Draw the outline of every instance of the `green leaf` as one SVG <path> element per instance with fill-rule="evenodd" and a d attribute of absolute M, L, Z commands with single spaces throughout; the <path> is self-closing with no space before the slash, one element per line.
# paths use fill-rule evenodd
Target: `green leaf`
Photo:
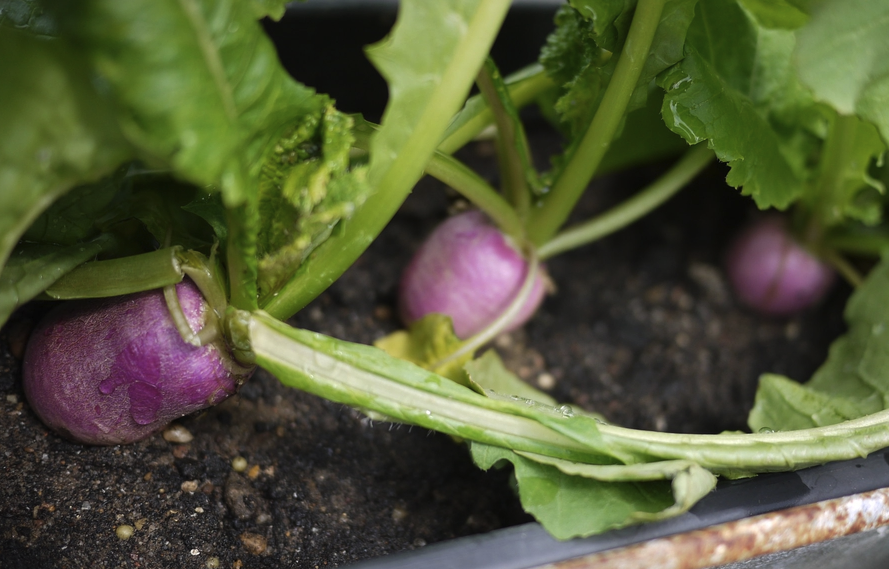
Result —
<path fill-rule="evenodd" d="M 455 335 L 450 317 L 440 314 L 432 313 L 412 323 L 407 330 L 399 330 L 375 341 L 374 345 L 392 356 L 408 361 L 439 374 L 463 385 L 468 385 L 468 378 L 462 367 L 472 359 L 472 353 L 468 353 L 442 366 L 440 362 L 450 356 L 460 348 L 463 342 Z"/>
<path fill-rule="evenodd" d="M 273 20 L 277 21 L 282 18 L 286 11 L 286 7 L 290 0 L 251 0 L 254 8 L 254 16 L 256 19 L 260 19 L 264 17 L 268 17 Z"/>
<path fill-rule="evenodd" d="M 869 0 L 829 0 L 816 4 L 808 24 L 799 30 L 794 62 L 801 81 L 811 89 L 817 99 L 831 105 L 842 115 L 856 114 L 876 126 L 885 142 L 889 143 L 889 34 L 885 33 L 889 22 L 889 3 Z"/>
<path fill-rule="evenodd" d="M 329 104 L 308 115 L 284 133 L 267 156 L 259 178 L 259 210 L 261 225 L 258 240 L 260 293 L 268 299 L 283 283 L 290 278 L 309 253 L 329 236 L 335 225 L 343 219 L 348 219 L 364 200 L 368 191 L 363 168 L 348 171 L 350 151 L 354 141 L 352 118 L 338 112 Z"/>
<path fill-rule="evenodd" d="M 94 181 L 107 174 L 130 156 L 131 150 L 121 136 L 108 109 L 90 85 L 85 68 L 74 56 L 70 46 L 59 40 L 36 39 L 17 31 L 0 27 L 0 53 L 16 55 L 0 58 L 0 122 L 3 126 L 3 135 L 0 141 L 0 267 L 4 263 L 21 235 L 48 206 L 75 185 Z"/>
<path fill-rule="evenodd" d="M 871 227 L 882 221 L 885 189 L 883 182 L 870 176 L 871 167 L 874 162 L 882 162 L 886 149 L 875 127 L 853 115 L 845 116 L 836 115 L 831 112 L 831 121 L 821 157 L 820 171 L 817 181 L 804 197 L 805 205 L 817 218 L 821 227 L 832 227 L 854 219 Z"/>
<path fill-rule="evenodd" d="M 214 234 L 208 224 L 198 216 L 188 211 L 185 206 L 197 199 L 203 192 L 197 188 L 174 179 L 162 177 L 148 181 L 132 182 L 133 190 L 128 201 L 126 215 L 141 221 L 157 242 L 163 245 L 178 245 L 188 249 L 209 250 L 214 241 Z"/>
<path fill-rule="evenodd" d="M 662 110 L 667 125 L 692 145 L 706 139 L 719 158 L 732 168 L 726 179 L 730 186 L 742 188 L 742 193 L 752 196 L 760 208 L 774 207 L 785 208 L 803 194 L 806 180 L 811 177 L 809 157 L 817 142 L 811 131 L 817 127 L 812 100 L 793 77 L 790 65 L 794 39 L 791 31 L 763 29 L 731 0 L 715 0 L 699 4 L 694 22 L 688 32 L 687 55 L 684 60 L 661 76 L 658 83 L 667 91 Z"/>
<path fill-rule="evenodd" d="M 527 399 L 555 407 L 559 404 L 556 400 L 522 380 L 506 368 L 496 351 L 490 349 L 480 357 L 465 364 L 464 368 L 469 377 L 469 385 L 478 392 L 490 397 Z"/>
<path fill-rule="evenodd" d="M 570 3 L 574 8 L 562 7 L 556 16 L 556 29 L 541 52 L 541 62 L 556 82 L 564 86 L 565 92 L 556 103 L 556 107 L 572 136 L 580 136 L 586 129 L 599 106 L 605 88 L 613 75 L 617 60 L 612 54 L 617 54 L 622 49 L 632 18 L 635 2 L 628 0 L 576 0 Z M 644 106 L 648 97 L 650 83 L 660 73 L 682 59 L 686 33 L 692 21 L 697 0 L 669 0 L 665 4 L 652 45 L 626 112 L 629 113 Z"/>
<path fill-rule="evenodd" d="M 803 2 L 799 2 L 792 0 L 739 0 L 740 4 L 754 16 L 759 24 L 767 28 L 794 29 L 801 27 L 808 21 L 808 15 Z"/>
<path fill-rule="evenodd" d="M 635 465 L 587 465 L 474 443 L 470 446 L 473 458 L 479 467 L 486 470 L 505 461 L 512 462 L 522 505 L 557 539 L 567 539 L 587 536 L 641 522 L 669 518 L 684 512 L 715 487 L 716 477 L 692 462 L 674 461 Z"/>
<path fill-rule="evenodd" d="M 310 104 L 313 91 L 293 81 L 279 64 L 275 50 L 256 19 L 255 3 L 158 0 L 138 0 L 123 3 L 110 0 L 91 0 L 66 13 L 65 29 L 89 55 L 92 63 L 119 108 L 119 120 L 127 136 L 149 161 L 170 164 L 177 174 L 198 185 L 221 187 L 230 208 L 247 200 L 248 172 L 287 122 L 303 114 L 303 107 Z"/>
<path fill-rule="evenodd" d="M 0 273 L 0 325 L 5 322 L 15 309 L 38 295 L 64 275 L 79 265 L 92 259 L 111 243 L 111 236 L 105 235 L 90 242 L 71 245 L 58 245 L 24 244 L 17 247 Z"/>
<path fill-rule="evenodd" d="M 97 225 L 100 219 L 113 214 L 115 210 L 112 205 L 121 192 L 123 179 L 129 167 L 127 164 L 110 175 L 94 183 L 77 186 L 54 202 L 31 224 L 22 237 L 29 242 L 68 245 L 80 242 L 95 236 L 102 229 Z"/>
<path fill-rule="evenodd" d="M 652 94 L 648 98 L 645 106 L 628 115 L 620 135 L 612 143 L 600 164 L 597 175 L 615 171 L 681 154 L 689 150 L 685 140 L 667 127 L 661 114 L 662 99 Z"/>
<path fill-rule="evenodd" d="M 808 383 L 801 385 L 779 376 L 764 376 L 761 380 L 755 404 L 748 419 L 751 429 L 789 430 L 828 425 L 869 415 L 889 408 L 889 257 L 871 271 L 864 283 L 854 292 L 847 305 L 845 316 L 850 330 L 832 344 L 827 360 L 816 372 Z"/>
<path fill-rule="evenodd" d="M 759 378 L 759 387 L 754 405 L 748 418 L 749 427 L 756 432 L 789 431 L 836 424 L 868 414 L 866 409 L 852 401 L 836 394 L 830 394 L 807 388 L 783 376 L 771 374 L 765 374 Z"/>

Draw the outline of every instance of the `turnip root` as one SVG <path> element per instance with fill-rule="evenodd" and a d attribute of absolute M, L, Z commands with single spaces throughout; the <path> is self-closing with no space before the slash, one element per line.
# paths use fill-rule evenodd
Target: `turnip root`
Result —
<path fill-rule="evenodd" d="M 773 216 L 763 218 L 743 230 L 730 246 L 726 260 L 727 272 L 734 291 L 744 304 L 763 314 L 782 316 L 789 315 L 815 305 L 825 296 L 835 279 L 835 273 L 831 267 L 816 257 L 794 239 L 781 218 Z"/>
<path fill-rule="evenodd" d="M 451 317 L 456 335 L 461 338 L 467 338 L 477 333 L 493 322 L 513 301 L 521 287 L 528 271 L 528 263 L 521 253 L 481 211 L 469 211 L 450 218 L 437 227 L 417 252 L 401 278 L 399 293 L 399 312 L 404 322 L 408 324 L 430 313 L 441 313 Z M 534 314 L 545 294 L 544 279 L 538 274 L 527 300 L 517 315 L 505 329 L 510 330 L 522 325 Z"/>
<path fill-rule="evenodd" d="M 122 444 L 142 439 L 161 429 L 174 419 L 218 403 L 233 394 L 252 371 L 234 361 L 221 338 L 199 347 L 186 343 L 175 327 L 161 289 L 127 296 L 107 299 L 68 302 L 50 311 L 34 330 L 25 353 L 23 368 L 24 391 L 31 407 L 51 429 L 76 442 L 101 445 Z M 175 287 L 187 323 L 195 333 L 202 328 L 210 310 L 196 286 L 187 279 Z"/>

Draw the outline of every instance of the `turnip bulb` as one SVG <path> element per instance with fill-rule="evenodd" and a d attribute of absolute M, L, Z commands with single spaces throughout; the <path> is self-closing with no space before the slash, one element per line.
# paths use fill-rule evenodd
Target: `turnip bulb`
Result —
<path fill-rule="evenodd" d="M 175 326 L 161 289 L 127 296 L 94 300 L 67 302 L 51 310 L 36 327 L 26 349 L 23 365 L 23 386 L 30 406 L 49 428 L 74 441 L 88 444 L 105 445 L 127 443 L 142 439 L 161 429 L 173 420 L 220 402 L 234 393 L 253 370 L 234 361 L 221 338 L 199 347 L 186 343 Z M 187 279 L 176 286 L 176 293 L 189 326 L 196 332 L 202 328 L 210 310 L 196 286 Z"/>
<path fill-rule="evenodd" d="M 419 249 L 402 275 L 399 290 L 399 311 L 403 321 L 408 324 L 430 313 L 441 313 L 451 317 L 456 335 L 465 339 L 483 330 L 507 309 L 521 288 L 528 271 L 528 263 L 521 253 L 482 212 L 473 210 L 453 216 L 437 227 Z M 514 329 L 526 322 L 538 308 L 545 294 L 544 278 L 538 273 L 528 298 L 517 315 L 505 329 Z"/>
<path fill-rule="evenodd" d="M 781 316 L 790 315 L 815 305 L 825 296 L 835 279 L 835 274 L 832 268 L 812 254 L 795 240 L 788 230 L 782 218 L 769 215 L 746 227 L 735 239 L 728 250 L 726 265 L 729 279 L 736 294 L 744 304 L 763 314 Z"/>

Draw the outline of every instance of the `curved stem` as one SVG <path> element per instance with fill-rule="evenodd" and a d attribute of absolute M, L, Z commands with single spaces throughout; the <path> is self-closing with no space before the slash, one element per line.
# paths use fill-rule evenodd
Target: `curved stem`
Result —
<path fill-rule="evenodd" d="M 665 433 L 637 430 L 600 423 L 599 430 L 608 445 L 626 452 L 639 453 L 664 459 L 682 458 L 692 460 L 704 467 L 719 472 L 730 472 L 734 469 L 749 472 L 785 471 L 832 461 L 862 457 L 889 444 L 889 409 L 860 418 L 822 427 L 799 430 L 758 433 L 704 435 Z"/>
<path fill-rule="evenodd" d="M 492 110 L 486 103 L 483 96 L 479 94 L 469 99 L 462 110 L 458 113 L 438 147 L 439 151 L 445 154 L 451 154 L 471 141 L 495 121 Z M 510 75 L 505 79 L 510 97 L 517 108 L 522 108 L 530 103 L 543 93 L 556 86 L 540 64 L 535 63 Z"/>
<path fill-rule="evenodd" d="M 574 248 L 588 244 L 627 226 L 657 208 L 680 190 L 711 162 L 715 154 L 702 143 L 693 148 L 669 170 L 653 183 L 630 198 L 596 217 L 584 223 L 564 231 L 537 249 L 541 259 L 545 259 Z"/>
<path fill-rule="evenodd" d="M 504 331 L 515 319 L 523 309 L 533 290 L 539 273 L 539 262 L 536 255 L 532 250 L 528 264 L 528 268 L 523 283 L 508 307 L 492 322 L 482 330 L 462 343 L 459 349 L 434 364 L 431 369 L 438 370 L 449 363 L 458 359 L 467 354 L 472 353 Z"/>
<path fill-rule="evenodd" d="M 606 424 L 581 414 L 566 413 L 559 408 L 485 397 L 470 389 L 370 347 L 361 346 L 290 327 L 260 312 L 248 317 L 249 339 L 259 364 L 276 375 L 284 383 L 340 403 L 374 411 L 399 420 L 487 444 L 593 464 L 614 464 L 616 458 L 626 465 L 665 460 L 690 460 L 716 473 L 731 475 L 796 469 L 820 463 L 866 456 L 870 452 L 889 446 L 889 410 L 833 425 L 803 430 L 745 434 L 693 435 L 636 430 Z"/>
<path fill-rule="evenodd" d="M 504 198 L 480 176 L 459 161 L 441 152 L 436 152 L 426 166 L 425 172 L 446 184 L 457 191 L 481 210 L 486 213 L 502 232 L 511 237 L 518 243 L 525 242 L 524 227 L 516 212 Z"/>
<path fill-rule="evenodd" d="M 533 210 L 527 225 L 530 240 L 538 246 L 548 241 L 563 224 L 595 173 L 625 115 L 627 106 L 639 80 L 663 11 L 665 0 L 639 0 L 626 41 L 611 80 L 607 87 L 600 105 L 578 148 L 559 177 L 540 208 Z"/>
<path fill-rule="evenodd" d="M 858 270 L 844 257 L 838 252 L 834 250 L 826 250 L 820 252 L 820 256 L 832 266 L 852 287 L 857 288 L 864 282 L 864 278 Z"/>

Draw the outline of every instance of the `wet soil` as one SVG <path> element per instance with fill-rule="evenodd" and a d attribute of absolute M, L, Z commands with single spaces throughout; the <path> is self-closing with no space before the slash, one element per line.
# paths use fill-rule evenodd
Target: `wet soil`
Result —
<path fill-rule="evenodd" d="M 235 397 L 214 409 L 179 421 L 194 437 L 190 442 L 169 442 L 160 434 L 134 445 L 100 448 L 72 444 L 47 431 L 30 410 L 21 390 L 19 359 L 29 323 L 41 309 L 37 307 L 20 312 L 0 335 L 0 568 L 11 569 L 111 567 L 144 568 L 331 567 L 528 521 L 511 490 L 508 471 L 481 472 L 472 465 L 464 447 L 445 436 L 416 428 L 373 422 L 348 408 L 285 388 L 261 371 Z M 494 342 L 508 364 L 521 377 L 566 402 L 599 412 L 620 425 L 691 433 L 743 429 L 759 373 L 770 371 L 805 380 L 823 359 L 830 341 L 843 330 L 841 311 L 848 289 L 839 285 L 821 309 L 786 320 L 762 319 L 736 304 L 725 282 L 719 257 L 733 231 L 754 213 L 746 200 L 723 184 L 725 172 L 715 166 L 663 208 L 629 229 L 548 262 L 548 271 L 557 289 L 531 324 Z M 379 239 L 345 276 L 294 319 L 292 324 L 367 344 L 398 327 L 394 306 L 397 275 L 424 236 L 460 202 L 434 181 L 425 180 Z M 578 209 L 578 218 L 600 211 L 654 178 L 657 167 L 620 174 L 597 183 Z M 474 165 L 493 163 L 489 146 L 481 143 L 463 158 Z M 542 133 L 536 144 L 552 147 L 555 138 Z M 121 525 L 134 529 L 128 540 L 117 536 Z"/>

